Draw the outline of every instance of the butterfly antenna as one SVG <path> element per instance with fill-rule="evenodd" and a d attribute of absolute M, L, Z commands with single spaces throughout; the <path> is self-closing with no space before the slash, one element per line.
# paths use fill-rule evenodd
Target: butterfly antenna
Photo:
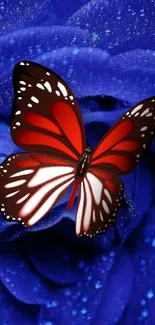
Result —
<path fill-rule="evenodd" d="M 74 201 L 78 188 L 80 184 L 80 183 L 75 181 L 73 187 L 72 192 L 69 199 L 67 206 L 67 210 L 70 210 L 71 209 L 74 202 Z"/>

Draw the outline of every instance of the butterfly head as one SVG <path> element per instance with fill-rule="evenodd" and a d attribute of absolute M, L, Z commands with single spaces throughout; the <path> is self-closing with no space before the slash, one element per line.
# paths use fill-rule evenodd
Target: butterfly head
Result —
<path fill-rule="evenodd" d="M 90 154 L 91 153 L 93 149 L 92 150 L 91 146 L 88 145 L 85 149 L 85 153 L 89 153 Z"/>

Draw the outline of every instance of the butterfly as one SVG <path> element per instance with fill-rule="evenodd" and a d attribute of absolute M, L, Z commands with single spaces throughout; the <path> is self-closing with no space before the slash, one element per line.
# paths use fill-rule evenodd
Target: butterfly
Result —
<path fill-rule="evenodd" d="M 78 189 L 80 189 L 77 206 L 76 219 L 76 236 L 86 235 L 90 237 L 102 233 L 115 222 L 117 213 L 123 204 L 124 190 L 123 182 L 118 176 L 130 173 L 139 161 L 146 146 L 150 142 L 154 132 L 155 122 L 155 97 L 145 99 L 133 107 L 126 113 L 113 125 L 94 150 L 87 143 L 81 113 L 74 95 L 66 83 L 57 74 L 41 65 L 27 61 L 17 63 L 13 72 L 14 99 L 12 109 L 10 129 L 12 139 L 16 145 L 26 151 L 8 156 L 6 160 L 0 165 L 0 210 L 5 219 L 9 221 L 14 220 L 21 222 L 25 227 L 34 225 L 46 215 L 56 204 L 72 184 L 72 191 L 66 208 L 71 210 Z"/>

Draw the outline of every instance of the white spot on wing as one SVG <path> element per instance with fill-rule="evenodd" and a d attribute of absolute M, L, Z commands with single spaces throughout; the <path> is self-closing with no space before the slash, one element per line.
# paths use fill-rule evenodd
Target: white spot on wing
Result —
<path fill-rule="evenodd" d="M 148 113 L 149 113 L 149 108 L 148 108 L 140 115 L 143 116 Z"/>
<path fill-rule="evenodd" d="M 85 177 L 84 179 L 84 181 L 86 196 L 86 203 L 84 216 L 83 221 L 83 228 L 86 233 L 88 231 L 91 219 L 92 203 L 92 198 L 89 186 L 87 181 Z"/>
<path fill-rule="evenodd" d="M 105 200 L 102 200 L 102 204 L 104 209 L 107 214 L 111 213 L 110 212 L 110 211 L 107 204 Z"/>
<path fill-rule="evenodd" d="M 98 178 L 91 173 L 87 173 L 87 177 L 92 190 L 93 194 L 96 204 L 99 204 L 101 200 L 102 189 L 103 187 L 102 183 L 100 182 Z"/>
<path fill-rule="evenodd" d="M 141 104 L 137 106 L 132 110 L 131 115 L 133 115 L 139 111 L 143 106 L 143 104 Z"/>
<path fill-rule="evenodd" d="M 20 115 L 21 113 L 21 111 L 19 110 L 14 114 L 16 115 Z"/>
<path fill-rule="evenodd" d="M 104 192 L 109 201 L 112 203 L 112 198 L 108 190 L 106 189 L 104 189 Z"/>
<path fill-rule="evenodd" d="M 151 117 L 152 115 L 152 113 L 149 113 L 145 116 L 147 117 Z"/>
<path fill-rule="evenodd" d="M 25 63 L 24 62 L 20 62 L 20 65 L 25 65 Z"/>
<path fill-rule="evenodd" d="M 65 86 L 60 82 L 58 82 L 57 85 L 64 97 L 65 97 L 69 94 L 68 93 Z"/>
<path fill-rule="evenodd" d="M 14 177 L 26 175 L 33 173 L 34 170 L 32 169 L 26 169 L 28 170 L 24 170 L 14 174 L 9 177 Z"/>
<path fill-rule="evenodd" d="M 19 204 L 26 200 L 26 197 L 27 199 L 30 194 L 31 193 L 29 193 L 27 194 L 16 202 L 18 204 Z"/>
<path fill-rule="evenodd" d="M 100 217 L 101 221 L 105 221 L 104 220 L 101 210 L 100 212 Z"/>
<path fill-rule="evenodd" d="M 76 234 L 79 235 L 80 233 L 82 219 L 83 213 L 84 197 L 84 189 L 83 182 L 81 182 L 80 200 L 77 212 L 76 221 Z"/>
<path fill-rule="evenodd" d="M 31 99 L 33 102 L 38 103 L 39 103 L 39 100 L 34 96 L 32 96 Z"/>
<path fill-rule="evenodd" d="M 25 85 L 26 85 L 26 82 L 22 81 L 19 81 L 20 84 Z"/>
<path fill-rule="evenodd" d="M 37 87 L 43 90 L 45 90 L 44 86 L 42 84 L 38 83 L 37 82 L 36 87 Z"/>
<path fill-rule="evenodd" d="M 27 181 L 25 180 L 19 180 L 21 181 L 17 181 L 9 183 L 4 186 L 6 188 L 10 188 L 22 185 L 23 184 Z"/>
<path fill-rule="evenodd" d="M 57 95 L 58 96 L 60 96 L 60 93 L 57 89 L 55 92 Z"/>
<path fill-rule="evenodd" d="M 48 91 L 49 92 L 51 93 L 52 91 L 52 89 L 50 84 L 47 80 L 44 84 L 44 85 Z"/>
<path fill-rule="evenodd" d="M 7 195 L 6 194 L 6 198 L 12 197 L 13 196 L 19 192 L 19 190 L 14 192 L 13 192 Z"/>
<path fill-rule="evenodd" d="M 141 128 L 140 131 L 146 131 L 147 130 L 147 126 L 145 126 Z"/>
<path fill-rule="evenodd" d="M 95 214 L 95 210 L 93 210 L 93 222 L 97 221 L 96 220 Z"/>

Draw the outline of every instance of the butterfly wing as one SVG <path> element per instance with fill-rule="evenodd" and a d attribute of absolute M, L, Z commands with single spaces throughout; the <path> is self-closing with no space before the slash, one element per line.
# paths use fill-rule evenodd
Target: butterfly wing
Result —
<path fill-rule="evenodd" d="M 13 74 L 14 99 L 13 103 L 10 129 L 12 138 L 16 145 L 27 151 L 41 154 L 52 155 L 50 154 L 59 155 L 63 160 L 64 156 L 73 161 L 78 160 L 83 152 L 86 144 L 85 133 L 82 118 L 76 99 L 67 85 L 60 77 L 50 70 L 36 63 L 24 61 L 17 64 L 14 69 Z"/>
<path fill-rule="evenodd" d="M 104 232 L 115 220 L 116 214 L 122 205 L 123 199 L 123 182 L 116 176 L 129 173 L 134 168 L 141 157 L 146 146 L 151 140 L 154 133 L 155 125 L 155 97 L 151 97 L 139 103 L 132 108 L 118 120 L 101 141 L 92 154 L 89 167 L 86 176 L 81 184 L 80 195 L 77 208 L 76 229 L 77 235 L 83 235 L 91 236 L 98 233 Z"/>
<path fill-rule="evenodd" d="M 42 155 L 23 153 L 11 155 L 0 165 L 0 206 L 1 212 L 6 220 L 13 220 L 21 222 L 24 226 L 31 226 L 38 221 L 49 212 L 61 197 L 67 190 L 70 185 L 74 180 L 75 169 L 74 164 L 70 164 L 70 162 L 64 162 L 59 159 Z"/>
<path fill-rule="evenodd" d="M 151 140 L 154 133 L 155 127 L 155 97 L 151 97 L 140 102 L 129 110 L 129 111 L 120 118 L 103 138 L 92 154 L 91 159 L 91 165 L 95 168 L 102 168 L 107 171 L 115 175 L 121 175 L 129 173 L 136 165 L 140 159 L 142 155 L 144 150 Z"/>
<path fill-rule="evenodd" d="M 121 208 L 123 200 L 123 184 L 121 180 L 117 177 L 99 170 L 97 171 L 93 169 L 89 169 L 85 176 L 83 181 L 81 182 L 79 199 L 78 202 L 76 220 L 76 232 L 77 236 L 87 235 L 87 236 L 91 237 L 94 235 L 103 233 L 110 226 L 115 222 L 116 215 L 117 211 Z"/>

